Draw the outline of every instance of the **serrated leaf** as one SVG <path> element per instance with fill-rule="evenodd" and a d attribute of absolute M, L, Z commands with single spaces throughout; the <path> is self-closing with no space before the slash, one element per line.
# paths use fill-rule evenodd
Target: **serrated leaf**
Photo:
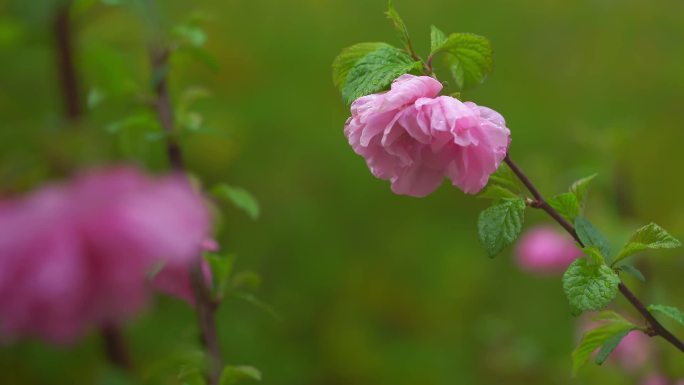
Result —
<path fill-rule="evenodd" d="M 447 38 L 446 34 L 440 30 L 440 29 L 433 25 L 431 25 L 431 53 L 433 53 L 439 49 L 446 42 Z"/>
<path fill-rule="evenodd" d="M 681 242 L 668 233 L 666 230 L 654 223 L 651 223 L 639 229 L 632 235 L 627 243 L 618 254 L 613 263 L 614 264 L 627 257 L 646 249 L 666 249 L 679 247 L 681 246 Z"/>
<path fill-rule="evenodd" d="M 262 377 L 259 370 L 251 366 L 225 366 L 221 374 L 219 384 L 222 385 L 233 385 L 238 383 L 244 380 L 248 380 L 261 381 Z"/>
<path fill-rule="evenodd" d="M 401 75 L 408 73 L 420 67 L 421 63 L 415 61 L 407 54 L 403 51 L 391 46 L 382 46 L 361 58 L 348 73 L 344 85 L 341 90 L 344 101 L 348 104 L 360 97 L 386 89 L 393 81 Z"/>
<path fill-rule="evenodd" d="M 622 264 L 617 268 L 624 272 L 629 274 L 637 278 L 640 281 L 645 283 L 646 279 L 642 272 L 632 265 L 628 264 Z"/>
<path fill-rule="evenodd" d="M 230 186 L 226 184 L 218 184 L 210 191 L 215 197 L 226 200 L 233 203 L 237 207 L 245 211 L 251 219 L 255 220 L 259 217 L 260 209 L 258 201 L 246 190 L 238 187 Z"/>
<path fill-rule="evenodd" d="M 591 354 L 600 346 L 604 344 L 610 339 L 618 335 L 635 328 L 636 326 L 628 322 L 609 322 L 594 329 L 586 333 L 578 346 L 572 353 L 573 367 L 573 373 L 576 373 L 588 360 Z"/>
<path fill-rule="evenodd" d="M 569 192 L 567 193 L 563 193 L 555 196 L 547 202 L 553 207 L 553 208 L 569 221 L 572 223 L 579 214 L 580 212 L 580 206 L 576 197 L 574 193 Z"/>
<path fill-rule="evenodd" d="M 455 80 L 459 90 L 466 89 L 481 84 L 492 69 L 493 64 L 492 49 L 489 40 L 484 37 L 478 35 L 467 33 L 456 33 L 448 36 L 447 39 L 433 54 L 444 53 L 445 61 Z"/>
<path fill-rule="evenodd" d="M 349 72 L 359 60 L 371 52 L 381 47 L 393 47 L 388 44 L 380 42 L 367 42 L 363 43 L 359 43 L 343 49 L 340 53 L 334 60 L 332 64 L 333 80 L 334 85 L 340 89 L 345 85 L 347 76 Z"/>
<path fill-rule="evenodd" d="M 602 365 L 611 353 L 615 350 L 622 340 L 625 337 L 633 330 L 629 329 L 616 334 L 605 341 L 597 354 L 595 360 L 595 364 Z"/>
<path fill-rule="evenodd" d="M 598 174 L 594 174 L 587 177 L 578 180 L 572 184 L 570 188 L 570 192 L 575 195 L 575 196 L 580 208 L 584 206 L 586 199 L 587 194 L 590 183 Z"/>
<path fill-rule="evenodd" d="M 576 233 L 585 247 L 594 246 L 598 247 L 607 262 L 611 260 L 612 253 L 608 242 L 601 232 L 593 226 L 593 224 L 583 217 L 579 216 L 575 218 L 574 224 Z"/>
<path fill-rule="evenodd" d="M 574 261 L 568 268 L 563 276 L 563 288 L 570 305 L 572 315 L 578 315 L 584 311 L 593 311 L 603 309 L 614 299 L 617 294 L 620 280 L 616 273 L 609 267 L 604 264 L 598 264 L 585 258 L 581 258 Z"/>
<path fill-rule="evenodd" d="M 400 16 L 396 10 L 393 5 L 393 0 L 388 0 L 388 8 L 386 12 L 387 17 L 391 20 L 396 30 L 399 31 L 402 36 L 404 43 L 407 47 L 410 45 L 410 37 L 406 26 L 403 20 Z"/>
<path fill-rule="evenodd" d="M 493 257 L 500 253 L 504 248 L 512 243 L 516 240 L 520 233 L 524 219 L 525 203 L 522 198 L 517 198 L 513 199 L 505 199 L 483 211 L 479 216 L 478 227 L 480 239 L 489 257 Z"/>
<path fill-rule="evenodd" d="M 593 263 L 601 265 L 601 264 L 605 264 L 605 260 L 599 248 L 595 246 L 589 246 L 591 247 L 586 247 L 582 249 L 587 256 L 590 257 Z"/>
<path fill-rule="evenodd" d="M 684 314 L 681 310 L 676 307 L 657 304 L 652 304 L 648 306 L 648 310 L 652 312 L 658 312 L 667 316 L 681 324 L 684 325 Z"/>

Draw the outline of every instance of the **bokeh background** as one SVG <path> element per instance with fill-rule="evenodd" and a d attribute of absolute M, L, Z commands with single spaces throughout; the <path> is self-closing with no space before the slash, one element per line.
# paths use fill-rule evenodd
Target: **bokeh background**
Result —
<path fill-rule="evenodd" d="M 570 353 L 576 343 L 576 319 L 570 316 L 558 277 L 540 278 L 520 272 L 508 252 L 489 260 L 478 244 L 475 218 L 488 202 L 468 196 L 447 185 L 423 200 L 391 194 L 388 183 L 372 178 L 361 158 L 352 153 L 341 131 L 348 111 L 331 82 L 330 64 L 340 49 L 360 41 L 387 41 L 399 45 L 398 37 L 384 16 L 385 0 L 166 0 L 158 4 L 162 28 L 171 35 L 178 24 L 200 20 L 206 34 L 205 53 L 189 50 L 174 55 L 169 71 L 175 103 L 187 105 L 188 132 L 181 141 L 192 172 L 208 186 L 222 181 L 249 189 L 261 203 L 262 215 L 256 222 L 227 205 L 220 238 L 223 249 L 236 254 L 238 268 L 258 272 L 263 282 L 257 295 L 278 313 L 278 319 L 249 304 L 231 299 L 221 306 L 219 322 L 221 343 L 229 363 L 254 365 L 264 373 L 263 384 L 291 385 L 572 384 L 630 384 L 657 370 L 675 378 L 684 376 L 684 359 L 665 342 L 653 339 L 654 356 L 648 365 L 628 371 L 609 363 L 600 368 L 592 364 L 572 378 Z M 653 220 L 684 239 L 682 103 L 684 96 L 684 2 L 671 0 L 596 0 L 560 1 L 506 0 L 396 0 L 395 5 L 405 19 L 420 54 L 429 48 L 429 26 L 433 23 L 446 32 L 475 32 L 491 39 L 495 52 L 495 71 L 483 85 L 463 97 L 502 112 L 512 131 L 511 155 L 548 195 L 564 190 L 575 179 L 598 171 L 588 205 L 588 215 L 617 245 L 642 224 Z M 129 6 L 112 5 L 118 1 L 79 1 L 71 12 L 83 118 L 76 122 L 66 120 L 56 64 L 54 20 L 60 2 L 44 0 L 0 0 L 0 194 L 13 195 L 94 165 L 129 161 L 159 172 L 167 168 L 151 110 L 144 105 L 151 92 L 147 42 L 152 21 Z M 33 340 L 0 348 L 0 384 L 115 384 L 95 334 L 70 347 L 52 347 Z M 137 370 L 152 379 L 156 372 L 178 371 L 185 356 L 197 348 L 194 314 L 183 302 L 164 297 L 125 329 Z M 640 256 L 638 265 L 649 278 L 646 285 L 626 279 L 646 302 L 659 302 L 684 307 L 684 255 L 677 251 Z M 527 224 L 548 221 L 541 213 L 528 212 Z M 637 321 L 637 315 L 620 299 L 616 303 Z M 206 91 L 211 95 L 188 105 L 188 100 Z M 668 323 L 680 337 L 684 330 Z"/>

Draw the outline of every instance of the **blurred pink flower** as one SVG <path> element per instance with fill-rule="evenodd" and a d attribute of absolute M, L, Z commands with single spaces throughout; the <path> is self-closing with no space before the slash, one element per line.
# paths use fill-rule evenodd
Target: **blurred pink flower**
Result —
<path fill-rule="evenodd" d="M 193 307 L 195 303 L 195 296 L 194 298 L 191 276 L 191 270 L 192 266 L 173 264 L 169 264 L 164 266 L 153 278 L 151 284 L 154 289 L 160 292 L 184 300 Z M 210 238 L 206 238 L 202 243 L 202 249 L 205 251 L 216 252 L 220 249 L 217 242 Z M 205 281 L 210 283 L 212 280 L 211 268 L 203 257 L 201 261 L 201 266 Z"/>
<path fill-rule="evenodd" d="M 9 337 L 35 336 L 54 342 L 71 342 L 89 327 L 121 322 L 142 308 L 147 298 L 146 273 L 156 263 L 187 265 L 199 255 L 202 241 L 209 232 L 210 218 L 202 200 L 182 177 L 151 178 L 132 168 L 118 168 L 88 173 L 63 186 L 47 186 L 25 197 L 0 202 L 0 333 Z"/>
<path fill-rule="evenodd" d="M 485 186 L 491 173 L 495 171 L 506 154 L 511 135 L 501 115 L 490 109 L 469 102 L 463 103 L 452 97 L 438 95 L 442 87 L 438 80 L 425 76 L 403 75 L 394 81 L 388 92 L 361 97 L 352 103 L 351 114 L 345 125 L 345 134 L 355 152 L 363 157 L 374 176 L 391 182 L 394 193 L 420 197 L 430 194 L 440 185 L 445 177 L 466 193 L 475 194 Z"/>
<path fill-rule="evenodd" d="M 521 238 L 516 247 L 516 263 L 524 270 L 533 273 L 545 275 L 562 273 L 577 258 L 582 256 L 582 252 L 575 244 L 571 238 L 549 226 L 538 226 L 527 231 Z"/>
<path fill-rule="evenodd" d="M 642 380 L 641 385 L 669 385 L 669 382 L 667 378 L 659 374 L 653 374 L 646 377 Z"/>

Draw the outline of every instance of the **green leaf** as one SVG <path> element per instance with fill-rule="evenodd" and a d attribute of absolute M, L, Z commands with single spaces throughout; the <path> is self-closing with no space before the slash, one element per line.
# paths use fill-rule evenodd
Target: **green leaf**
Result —
<path fill-rule="evenodd" d="M 629 329 L 616 334 L 605 341 L 597 355 L 596 354 L 595 363 L 599 365 L 602 365 L 608 357 L 617 347 L 624 337 L 625 337 L 633 330 Z"/>
<path fill-rule="evenodd" d="M 639 229 L 632 235 L 627 243 L 618 254 L 613 263 L 614 264 L 627 257 L 646 249 L 663 249 L 676 248 L 681 246 L 681 242 L 668 233 L 666 230 L 654 223 L 651 223 Z"/>
<path fill-rule="evenodd" d="M 251 366 L 225 366 L 221 374 L 219 384 L 222 385 L 231 385 L 236 384 L 244 380 L 248 380 L 261 381 L 262 377 L 259 370 Z"/>
<path fill-rule="evenodd" d="M 245 211 L 251 219 L 255 220 L 259 217 L 260 211 L 260 207 L 258 202 L 247 190 L 237 187 L 230 186 L 226 184 L 218 184 L 211 191 L 212 195 L 218 198 L 224 199 L 232 203 L 237 207 Z"/>
<path fill-rule="evenodd" d="M 395 28 L 399 31 L 406 46 L 409 47 L 410 43 L 410 37 L 406 26 L 403 20 L 400 16 L 396 10 L 393 5 L 393 0 L 388 0 L 388 8 L 386 12 L 387 17 L 391 20 Z"/>
<path fill-rule="evenodd" d="M 516 198 L 519 196 L 507 188 L 502 186 L 494 184 L 489 184 L 476 196 L 479 198 L 487 198 L 491 199 L 496 200 L 504 198 Z"/>
<path fill-rule="evenodd" d="M 214 253 L 205 252 L 204 255 L 205 260 L 209 263 L 212 274 L 212 290 L 216 298 L 222 298 L 226 291 L 228 285 L 228 281 L 232 272 L 235 259 L 235 255 L 225 255 L 225 256 Z"/>
<path fill-rule="evenodd" d="M 456 33 L 448 36 L 447 40 L 432 54 L 444 53 L 446 63 L 452 74 L 459 90 L 466 89 L 481 84 L 492 69 L 493 64 L 492 49 L 489 40 L 481 36 L 468 33 Z"/>
<path fill-rule="evenodd" d="M 623 264 L 618 267 L 618 269 L 635 277 L 640 281 L 645 283 L 646 279 L 642 272 L 632 265 L 628 264 Z"/>
<path fill-rule="evenodd" d="M 572 192 L 567 192 L 555 196 L 547 202 L 565 218 L 572 223 L 579 214 L 580 212 L 580 206 L 578 202 L 577 197 Z"/>
<path fill-rule="evenodd" d="M 684 312 L 677 308 L 676 307 L 657 304 L 652 304 L 648 306 L 648 310 L 652 312 L 658 312 L 663 314 L 678 322 L 684 326 Z"/>
<path fill-rule="evenodd" d="M 505 199 L 498 203 L 486 209 L 480 214 L 478 222 L 478 228 L 481 242 L 485 249 L 489 257 L 493 257 L 500 253 L 504 248 L 512 243 L 516 240 L 520 233 L 524 219 L 525 203 L 522 198 L 516 198 L 514 199 Z"/>
<path fill-rule="evenodd" d="M 349 72 L 361 58 L 381 47 L 388 47 L 393 48 L 391 45 L 380 42 L 367 42 L 363 43 L 359 43 L 344 49 L 341 52 L 334 60 L 332 64 L 333 82 L 335 86 L 341 89 L 346 83 L 347 76 Z"/>
<path fill-rule="evenodd" d="M 436 51 L 446 42 L 447 38 L 446 34 L 440 30 L 440 29 L 433 25 L 431 25 L 431 52 L 435 52 Z"/>
<path fill-rule="evenodd" d="M 186 42 L 192 46 L 197 47 L 202 47 L 205 43 L 207 39 L 207 36 L 205 32 L 200 26 L 194 25 L 183 24 L 178 26 L 174 29 L 174 35 L 178 38 L 180 43 L 184 43 Z"/>
<path fill-rule="evenodd" d="M 576 373 L 588 360 L 590 356 L 598 347 L 607 343 L 610 339 L 627 331 L 633 330 L 636 326 L 628 322 L 623 320 L 622 322 L 617 320 L 601 325 L 585 334 L 577 348 L 572 352 L 573 368 L 573 373 Z"/>
<path fill-rule="evenodd" d="M 605 264 L 605 260 L 598 247 L 594 246 L 589 246 L 591 247 L 586 247 L 582 249 L 587 256 L 591 258 L 592 263 L 602 265 L 600 264 Z"/>
<path fill-rule="evenodd" d="M 348 104 L 360 97 L 386 89 L 395 79 L 401 75 L 408 73 L 418 68 L 422 64 L 415 61 L 407 54 L 403 51 L 394 47 L 388 46 L 382 46 L 361 58 L 348 73 L 345 83 L 341 90 L 343 99 Z"/>
<path fill-rule="evenodd" d="M 594 174 L 587 177 L 580 179 L 573 183 L 570 188 L 570 192 L 575 195 L 577 201 L 580 208 L 584 206 L 590 182 L 598 175 Z"/>
<path fill-rule="evenodd" d="M 520 195 L 524 191 L 524 187 L 522 185 L 519 180 L 508 166 L 503 162 L 499 167 L 490 177 L 488 182 L 487 187 L 492 186 L 499 186 L 514 193 L 515 196 Z"/>
<path fill-rule="evenodd" d="M 563 288 L 570 305 L 572 315 L 578 315 L 584 311 L 593 311 L 603 309 L 614 299 L 617 294 L 620 280 L 616 273 L 609 267 L 604 264 L 599 264 L 586 258 L 581 258 L 574 261 L 568 268 L 564 274 L 563 279 Z"/>
<path fill-rule="evenodd" d="M 605 259 L 609 261 L 612 254 L 608 241 L 586 218 L 579 216 L 574 221 L 576 233 L 586 248 L 587 247 L 594 246 L 598 247 Z"/>

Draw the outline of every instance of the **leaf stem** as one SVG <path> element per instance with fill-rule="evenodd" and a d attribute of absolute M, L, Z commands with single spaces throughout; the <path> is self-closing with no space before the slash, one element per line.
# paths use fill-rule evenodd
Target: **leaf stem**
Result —
<path fill-rule="evenodd" d="M 512 160 L 508 154 L 504 160 L 513 172 L 529 191 L 535 199 L 531 204 L 532 207 L 538 208 L 543 210 L 555 220 L 577 241 L 580 246 L 584 246 L 577 234 L 573 225 L 571 224 L 546 202 L 542 195 L 536 187 L 518 166 Z M 665 328 L 647 309 L 644 305 L 627 287 L 622 281 L 619 285 L 619 291 L 628 301 L 644 318 L 648 324 L 648 328 L 644 333 L 650 336 L 660 336 L 684 353 L 684 343 Z"/>

